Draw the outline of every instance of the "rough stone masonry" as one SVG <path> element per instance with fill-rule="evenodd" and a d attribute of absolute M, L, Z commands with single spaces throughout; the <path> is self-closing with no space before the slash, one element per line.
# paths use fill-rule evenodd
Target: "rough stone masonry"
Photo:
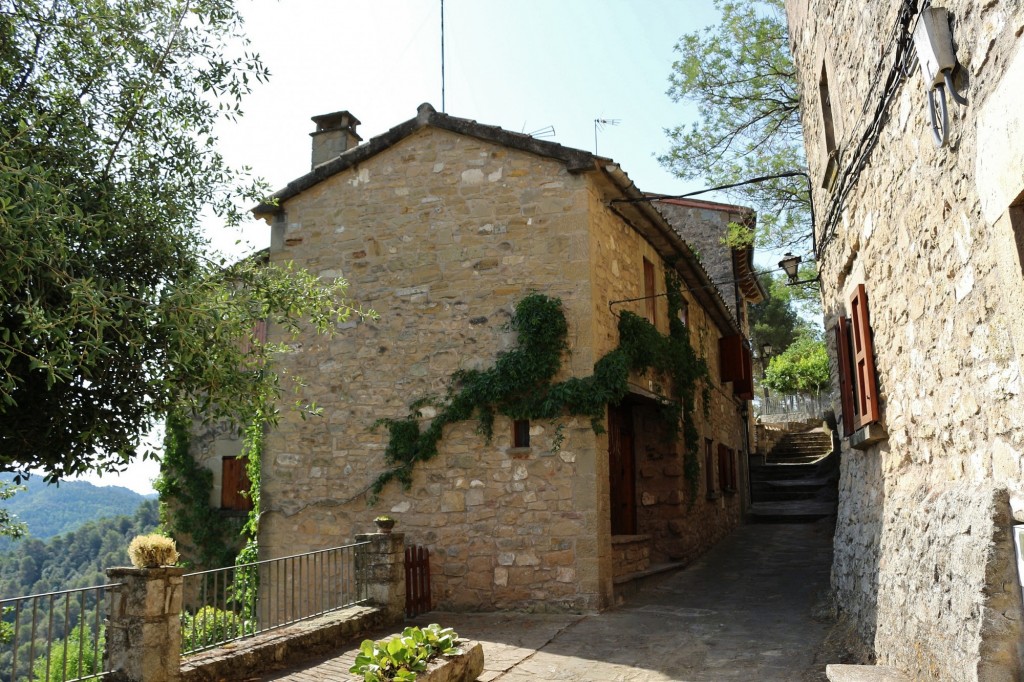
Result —
<path fill-rule="evenodd" d="M 839 375 L 832 332 L 839 316 L 847 316 L 858 284 L 867 292 L 881 412 L 878 424 L 844 436 L 839 510 L 832 583 L 841 604 L 881 662 L 899 668 L 919 680 L 1024 680 L 1021 599 L 1011 534 L 1012 524 L 1022 522 L 1024 423 L 1021 400 L 1024 342 L 1022 269 L 1024 166 L 1024 102 L 1020 86 L 1024 81 L 1024 8 L 1020 2 L 951 0 L 946 6 L 958 65 L 952 80 L 969 101 L 965 107 L 949 102 L 949 143 L 940 149 L 933 144 L 922 71 L 908 59 L 906 77 L 894 70 L 901 41 L 914 29 L 921 3 L 788 0 L 786 6 L 801 95 L 801 111 L 809 168 L 814 181 L 819 271 L 835 376 Z"/>

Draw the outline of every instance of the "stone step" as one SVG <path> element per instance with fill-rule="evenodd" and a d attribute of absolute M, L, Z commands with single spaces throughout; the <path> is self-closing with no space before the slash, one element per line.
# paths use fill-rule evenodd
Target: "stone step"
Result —
<path fill-rule="evenodd" d="M 826 669 L 827 678 L 832 682 L 911 682 L 911 678 L 891 666 L 832 664 L 827 664 Z"/>
<path fill-rule="evenodd" d="M 750 472 L 751 480 L 793 480 L 811 477 L 818 475 L 818 466 L 811 464 L 767 464 L 763 465 L 754 465 L 750 467 Z"/>
<path fill-rule="evenodd" d="M 821 453 L 809 455 L 799 455 L 793 454 L 778 456 L 773 455 L 768 458 L 768 463 L 783 464 L 803 464 L 801 463 L 812 464 L 823 458 Z"/>
<path fill-rule="evenodd" d="M 781 523 L 808 522 L 835 515 L 837 506 L 835 501 L 809 500 L 798 500 L 796 501 L 786 501 L 752 502 L 750 509 L 750 520 L 754 522 L 767 523 Z"/>

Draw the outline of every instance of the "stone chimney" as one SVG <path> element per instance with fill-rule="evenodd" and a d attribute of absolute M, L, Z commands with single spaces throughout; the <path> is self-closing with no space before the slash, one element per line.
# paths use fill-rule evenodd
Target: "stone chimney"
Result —
<path fill-rule="evenodd" d="M 312 145 L 311 168 L 315 167 L 338 156 L 357 145 L 362 139 L 356 132 L 356 127 L 361 123 L 349 111 L 339 111 L 333 113 L 315 116 L 311 119 L 316 125 L 316 130 L 310 134 L 312 138 Z"/>

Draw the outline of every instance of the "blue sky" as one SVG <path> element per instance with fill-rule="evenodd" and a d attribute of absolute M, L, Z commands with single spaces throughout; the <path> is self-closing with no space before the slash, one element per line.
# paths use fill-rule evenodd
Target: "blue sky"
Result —
<path fill-rule="evenodd" d="M 700 189 L 699 183 L 683 183 L 661 168 L 655 157 L 669 148 L 664 129 L 691 120 L 694 108 L 671 102 L 665 93 L 678 36 L 717 22 L 712 0 L 445 0 L 445 110 L 450 114 L 526 133 L 553 125 L 555 142 L 594 151 L 594 118 L 619 119 L 619 124 L 598 132 L 597 151 L 616 160 L 642 190 L 673 194 Z M 231 164 L 246 165 L 277 189 L 308 170 L 313 115 L 348 109 L 362 122 L 358 132 L 366 140 L 415 115 L 417 106 L 428 101 L 441 111 L 441 0 L 238 0 L 252 44 L 272 73 L 268 84 L 259 84 L 244 105 L 246 113 L 240 122 L 220 127 L 221 150 Z M 265 247 L 270 241 L 266 224 L 251 222 L 238 233 L 207 220 L 207 230 L 217 248 L 237 255 L 247 248 Z M 140 461 L 121 477 L 86 478 L 96 483 L 121 485 L 149 493 L 157 465 Z"/>

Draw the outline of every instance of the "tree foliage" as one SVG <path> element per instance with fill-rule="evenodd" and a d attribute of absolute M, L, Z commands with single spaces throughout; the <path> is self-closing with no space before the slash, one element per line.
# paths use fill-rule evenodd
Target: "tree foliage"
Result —
<path fill-rule="evenodd" d="M 305 318 L 323 332 L 348 315 L 343 282 L 323 283 L 310 275 L 250 259 L 232 267 L 208 258 L 198 219 L 205 207 L 232 223 L 240 220 L 235 200 L 255 201 L 264 190 L 216 152 L 215 123 L 241 115 L 240 102 L 252 83 L 268 76 L 257 55 L 246 51 L 240 18 L 231 0 L 0 0 L 0 471 L 45 470 L 48 481 L 92 470 L 122 469 L 153 422 L 181 403 L 213 417 L 246 415 L 254 389 L 277 395 L 282 388 L 268 364 L 270 352 L 288 348 L 260 343 L 251 333 L 257 321 L 268 318 L 294 331 Z"/>
<path fill-rule="evenodd" d="M 8 509 L 0 508 L 0 539 L 5 538 L 18 539 L 26 534 L 27 528 L 23 522 L 18 521 L 16 516 L 11 513 Z M 0 480 L 0 501 L 8 500 L 16 493 L 25 488 L 16 486 Z"/>
<path fill-rule="evenodd" d="M 779 355 L 771 359 L 763 383 L 771 389 L 786 393 L 816 393 L 831 388 L 828 357 L 824 342 L 806 335 L 800 338 Z"/>
<path fill-rule="evenodd" d="M 789 44 L 783 0 L 758 0 L 754 2 L 715 0 L 721 15 L 721 23 L 681 37 L 675 48 L 680 57 L 673 63 L 668 94 L 673 101 L 696 104 L 698 121 L 690 126 L 681 125 L 666 131 L 672 146 L 658 161 L 681 179 L 701 179 L 711 188 L 758 177 L 805 169 L 797 84 Z M 777 248 L 809 247 L 809 198 L 806 178 L 796 176 L 747 185 L 733 190 L 741 201 L 759 210 L 757 245 Z"/>
<path fill-rule="evenodd" d="M 775 353 L 780 353 L 796 340 L 804 323 L 792 305 L 789 288 L 783 283 L 784 277 L 770 274 L 760 274 L 761 285 L 769 294 L 765 301 L 749 306 L 750 332 L 752 346 L 760 354 L 764 345 L 770 345 Z"/>

